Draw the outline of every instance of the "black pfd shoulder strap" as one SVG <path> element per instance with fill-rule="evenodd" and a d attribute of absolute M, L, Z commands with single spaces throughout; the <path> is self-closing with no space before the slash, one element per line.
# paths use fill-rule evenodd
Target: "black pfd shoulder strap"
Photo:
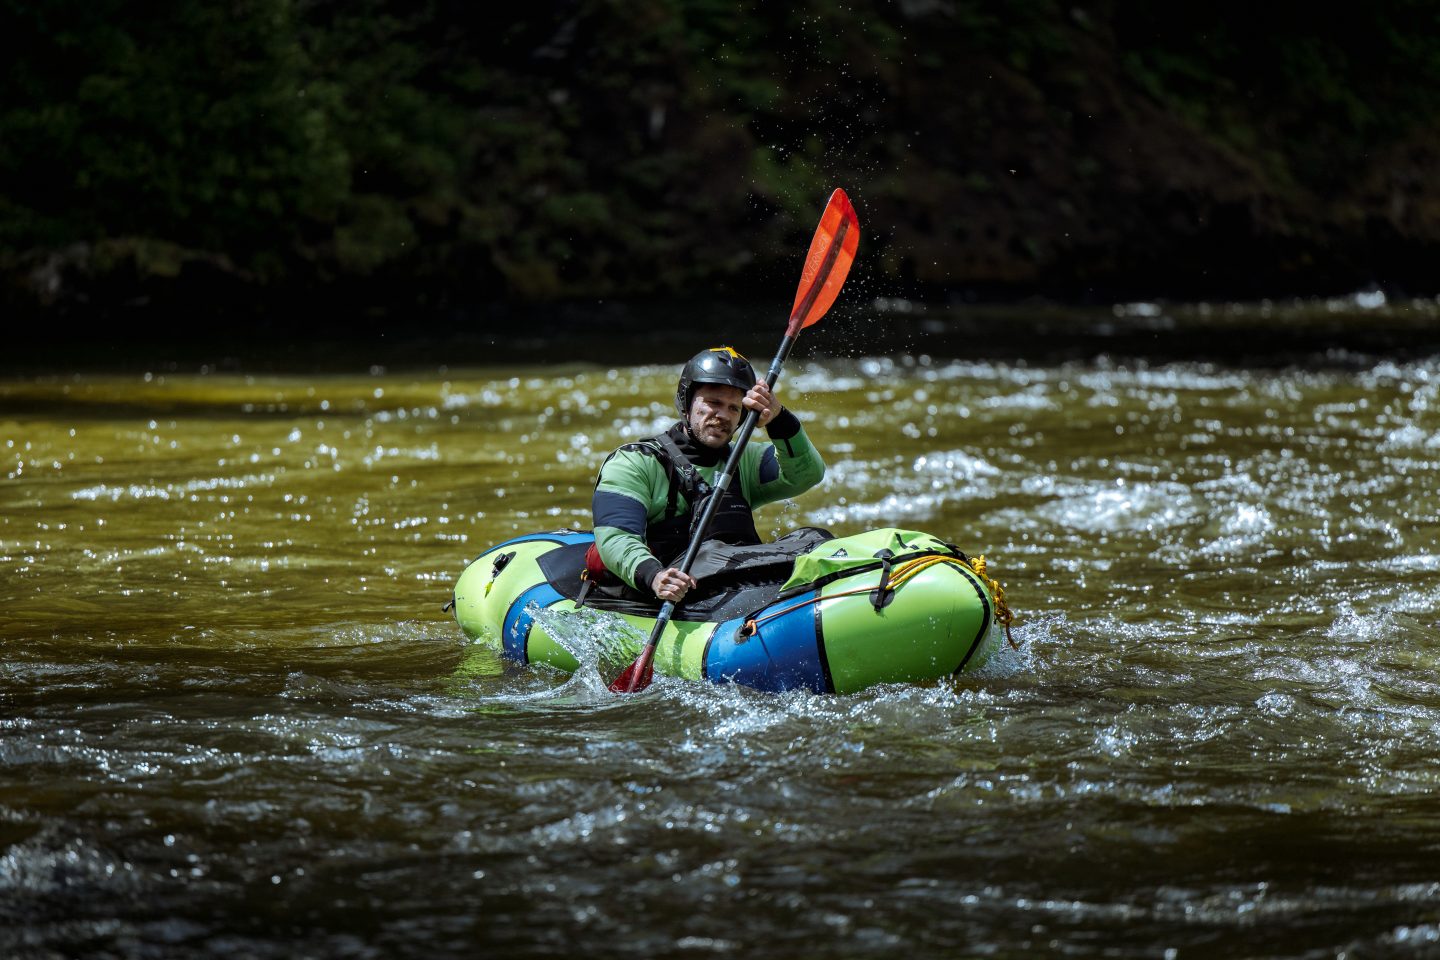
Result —
<path fill-rule="evenodd" d="M 712 490 L 711 484 L 704 480 L 673 438 L 667 432 L 656 436 L 622 445 L 606 459 L 597 473 L 596 487 L 606 464 L 620 451 L 636 452 L 655 457 L 665 470 L 668 488 L 666 509 L 664 519 L 671 519 L 679 515 L 678 496 L 683 491 L 687 502 L 692 508 Z"/>
<path fill-rule="evenodd" d="M 688 504 L 693 508 L 705 497 L 709 495 L 712 489 L 711 485 L 705 481 L 671 436 L 667 433 L 654 438 L 667 456 L 663 458 L 670 476 L 670 486 L 667 504 L 666 519 L 678 515 L 677 487 L 683 488 Z"/>

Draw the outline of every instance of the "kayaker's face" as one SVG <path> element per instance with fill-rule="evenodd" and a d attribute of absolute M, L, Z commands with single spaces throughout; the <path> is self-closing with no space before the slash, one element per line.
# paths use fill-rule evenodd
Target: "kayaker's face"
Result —
<path fill-rule="evenodd" d="M 745 395 L 740 389 L 726 385 L 702 384 L 696 390 L 691 404 L 688 422 L 691 431 L 698 441 L 708 447 L 719 448 L 725 445 L 738 427 L 743 409 L 742 402 Z"/>

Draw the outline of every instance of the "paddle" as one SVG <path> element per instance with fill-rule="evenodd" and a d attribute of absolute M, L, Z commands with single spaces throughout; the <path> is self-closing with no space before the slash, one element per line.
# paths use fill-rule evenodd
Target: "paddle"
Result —
<path fill-rule="evenodd" d="M 765 378 L 767 384 L 772 390 L 779 378 L 782 367 L 802 330 L 818 322 L 834 302 L 854 260 L 859 240 L 858 221 L 852 205 L 843 190 L 837 188 L 831 195 L 811 243 L 784 336 Z M 744 449 L 758 421 L 759 411 L 748 410 L 736 435 L 732 451 L 714 484 L 691 541 L 678 568 L 687 574 L 704 540 L 714 514 L 732 479 Z M 675 610 L 676 603 L 667 600 L 662 606 L 648 640 L 635 660 L 608 688 L 614 693 L 638 692 L 649 686 L 653 678 L 653 659 L 659 639 Z"/>

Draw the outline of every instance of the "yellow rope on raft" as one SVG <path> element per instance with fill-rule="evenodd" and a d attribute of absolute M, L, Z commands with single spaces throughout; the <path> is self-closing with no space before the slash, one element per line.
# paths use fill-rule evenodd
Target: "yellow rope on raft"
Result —
<path fill-rule="evenodd" d="M 1007 641 L 1013 649 L 1020 649 L 1011 636 L 1011 627 L 1015 618 L 1005 599 L 1004 590 L 1000 583 L 986 575 L 986 558 L 982 555 L 969 560 L 969 564 L 974 573 L 984 581 L 990 589 L 993 597 L 995 610 L 995 619 L 1004 627 Z"/>
<path fill-rule="evenodd" d="M 1013 648 L 1018 649 L 1018 645 L 1012 639 L 1010 631 L 1015 616 L 1005 602 L 1003 587 L 995 580 L 986 575 L 986 562 L 983 556 L 968 560 L 968 564 L 957 558 L 943 555 L 931 554 L 908 560 L 895 567 L 886 589 L 895 590 L 924 570 L 936 564 L 949 564 L 970 570 L 987 584 L 994 598 L 995 618 L 1005 629 L 1007 641 Z M 816 595 L 760 618 L 747 620 L 739 632 L 740 638 L 754 635 L 760 624 L 805 606 L 848 596 L 870 594 L 879 586 L 855 588 L 824 596 Z"/>

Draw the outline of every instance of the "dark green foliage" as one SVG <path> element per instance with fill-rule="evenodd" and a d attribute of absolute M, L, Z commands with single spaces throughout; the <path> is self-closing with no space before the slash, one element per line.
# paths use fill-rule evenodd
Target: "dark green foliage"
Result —
<path fill-rule="evenodd" d="M 1334 190 L 1355 174 L 1374 145 L 1402 136 L 1416 124 L 1435 123 L 1440 106 L 1440 7 L 1422 0 L 1395 0 L 1318 15 L 1313 5 L 1292 1 L 1265 3 L 1220 0 L 1216 3 L 1177 6 L 1121 4 L 1114 21 L 1128 76 L 1157 100 L 1185 113 L 1199 128 L 1264 161 L 1272 174 L 1305 189 Z"/>
<path fill-rule="evenodd" d="M 322 89 L 310 89 L 311 78 L 288 3 L 278 0 L 229 5 L 105 2 L 28 4 L 7 0 L 4 10 L 7 42 L 14 45 L 11 94 L 0 115 L 0 178 L 7 215 L 0 219 L 0 243 L 11 253 L 77 242 L 146 240 L 229 258 L 262 277 L 291 269 L 296 248 L 306 230 L 332 219 L 349 192 L 349 158 L 333 132 L 334 100 Z"/>
<path fill-rule="evenodd" d="M 45 303 L 118 272 L 141 284 L 197 268 L 256 291 L 338 290 L 432 309 L 461 302 L 712 292 L 782 296 L 827 190 L 843 183 L 860 204 L 867 246 L 859 275 L 907 292 L 975 286 L 1019 290 L 1196 276 L 1264 259 L 1277 277 L 1345 266 L 1345 283 L 1375 271 L 1364 250 L 1378 231 L 1391 244 L 1440 244 L 1440 227 L 1414 212 L 1435 206 L 1413 175 L 1440 128 L 1440 13 L 1419 0 L 1386 0 L 1322 18 L 1301 3 L 1075 4 L 1036 0 L 800 0 L 539 0 L 525 5 L 371 0 L 92 0 L 0 0 L 6 79 L 0 107 L 0 263 L 12 289 Z M 1403 180 L 1405 218 L 1387 221 Z"/>

